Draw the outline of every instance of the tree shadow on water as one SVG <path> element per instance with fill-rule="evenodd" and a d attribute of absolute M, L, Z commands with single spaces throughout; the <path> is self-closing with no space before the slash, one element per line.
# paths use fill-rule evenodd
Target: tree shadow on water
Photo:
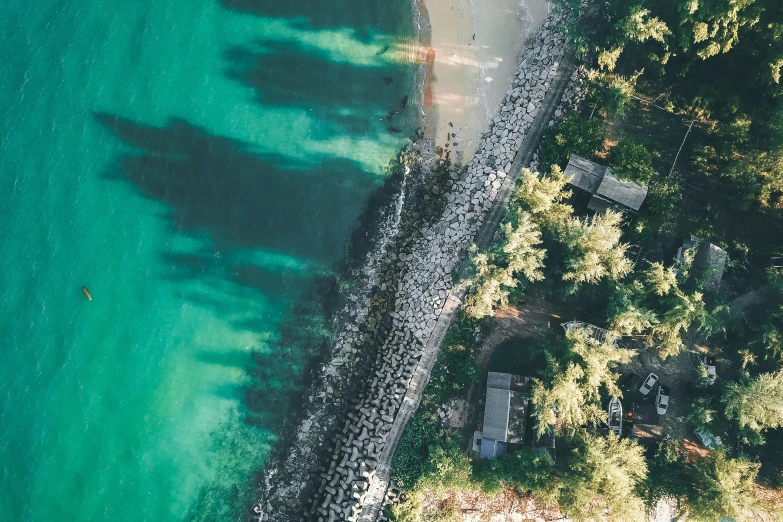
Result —
<path fill-rule="evenodd" d="M 294 164 L 280 155 L 251 153 L 246 145 L 231 139 L 211 135 L 205 130 L 178 119 L 173 119 L 167 127 L 157 127 L 138 123 L 111 114 L 97 113 L 96 119 L 122 141 L 136 148 L 138 152 L 126 154 L 119 161 L 119 177 L 133 184 L 148 198 L 166 203 L 171 208 L 170 219 L 176 231 L 187 234 L 207 234 L 218 252 L 235 249 L 268 249 L 290 256 L 318 261 L 328 265 L 339 259 L 343 251 L 342 239 L 347 236 L 361 209 L 356 204 L 357 198 L 364 200 L 377 184 L 374 176 L 364 172 L 358 164 L 346 159 L 327 159 L 317 164 Z"/>
<path fill-rule="evenodd" d="M 345 253 L 345 242 L 362 212 L 361 204 L 378 185 L 377 177 L 367 173 L 351 160 L 331 159 L 314 164 L 296 164 L 278 155 L 252 153 L 244 143 L 211 134 L 182 120 L 172 120 L 165 128 L 142 124 L 114 115 L 99 113 L 94 117 L 120 140 L 135 149 L 119 158 L 117 172 L 109 176 L 132 183 L 146 197 L 169 206 L 168 217 L 176 233 L 199 239 L 209 238 L 208 245 L 196 250 L 163 252 L 162 257 L 170 281 L 198 281 L 199 286 L 182 286 L 181 297 L 241 329 L 269 333 L 270 319 L 260 314 L 279 313 L 282 305 L 293 309 L 265 350 L 256 351 L 249 369 L 253 384 L 240 390 L 251 413 L 247 422 L 266 428 L 283 421 L 281 389 L 294 391 L 312 356 L 325 347 L 324 307 L 334 289 L 333 275 L 328 271 Z M 276 263 L 254 262 L 244 252 L 274 252 Z M 232 355 L 217 352 L 210 364 Z M 277 301 L 270 310 L 264 308 L 269 301 Z M 306 289 L 305 299 L 295 298 Z"/>
<path fill-rule="evenodd" d="M 255 90 L 260 104 L 268 106 L 298 107 L 312 112 L 311 116 L 321 122 L 323 131 L 327 132 L 336 130 L 341 134 L 364 135 L 374 132 L 385 135 L 390 127 L 406 130 L 413 118 L 407 114 L 413 109 L 402 102 L 408 95 L 407 85 L 399 79 L 404 75 L 404 67 L 361 67 L 350 64 L 333 62 L 308 53 L 287 42 L 259 42 L 255 47 L 235 47 L 226 52 L 225 57 L 229 65 L 227 73 L 228 77 Z"/>
<path fill-rule="evenodd" d="M 400 13 L 404 2 L 399 0 L 366 0 L 357 5 L 351 6 L 331 0 L 311 0 L 307 2 L 292 0 L 218 0 L 224 8 L 258 16 L 290 19 L 312 28 L 325 28 L 346 27 L 354 29 L 359 37 L 367 37 L 374 32 L 396 34 L 405 21 L 401 20 Z"/>

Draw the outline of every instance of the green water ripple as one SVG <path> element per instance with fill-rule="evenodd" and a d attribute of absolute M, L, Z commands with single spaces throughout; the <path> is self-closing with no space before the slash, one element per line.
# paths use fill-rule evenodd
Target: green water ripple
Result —
<path fill-rule="evenodd" d="M 0 332 L 0 521 L 93 521 L 240 520 L 252 495 L 252 477 L 277 439 L 282 417 L 311 354 L 328 338 L 314 286 L 331 275 L 365 202 L 383 180 L 383 167 L 406 138 L 389 132 L 386 115 L 412 87 L 411 22 L 408 1 L 334 2 L 270 2 L 258 0 L 142 0 L 135 2 L 84 0 L 27 2 L 9 0 L 0 5 L 0 36 L 6 53 L 0 65 L 0 186 L 5 194 L 0 200 Z M 394 126 L 408 130 L 415 123 L 415 107 L 394 115 Z M 83 284 L 91 290 L 93 302 L 82 295 Z"/>

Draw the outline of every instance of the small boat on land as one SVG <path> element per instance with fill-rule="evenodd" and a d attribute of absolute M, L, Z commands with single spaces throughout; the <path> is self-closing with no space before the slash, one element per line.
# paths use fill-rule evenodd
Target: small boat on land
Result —
<path fill-rule="evenodd" d="M 609 429 L 619 436 L 622 432 L 622 405 L 620 399 L 617 397 L 612 397 L 608 406 L 608 423 Z"/>
<path fill-rule="evenodd" d="M 83 292 L 87 298 L 87 299 L 91 301 L 92 299 L 91 295 L 89 291 L 86 287 L 83 286 Z"/>

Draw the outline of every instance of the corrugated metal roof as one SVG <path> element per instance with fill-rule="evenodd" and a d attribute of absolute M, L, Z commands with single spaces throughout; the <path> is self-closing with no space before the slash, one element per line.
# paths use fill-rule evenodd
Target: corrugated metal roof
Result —
<path fill-rule="evenodd" d="M 487 388 L 484 419 L 482 435 L 482 439 L 487 438 L 506 442 L 507 438 L 511 391 L 493 388 Z"/>
<path fill-rule="evenodd" d="M 634 182 L 620 180 L 612 174 L 611 170 L 608 168 L 595 194 L 602 196 L 607 199 L 621 204 L 633 210 L 638 211 L 646 196 L 649 188 L 646 185 L 642 186 Z"/>
<path fill-rule="evenodd" d="M 569 159 L 569 162 L 563 174 L 569 183 L 591 193 L 595 193 L 600 185 L 601 182 L 607 169 L 578 155 L 572 154 Z"/>
<path fill-rule="evenodd" d="M 604 199 L 593 197 L 589 203 L 588 208 L 597 212 L 604 212 L 611 206 L 611 202 L 617 203 L 634 211 L 638 211 L 648 192 L 648 187 L 634 182 L 621 180 L 616 177 L 609 168 L 604 167 L 572 153 L 564 173 L 570 184 Z"/>
<path fill-rule="evenodd" d="M 502 389 L 509 390 L 511 387 L 512 375 L 507 373 L 492 372 L 488 372 L 487 383 L 488 388 Z"/>

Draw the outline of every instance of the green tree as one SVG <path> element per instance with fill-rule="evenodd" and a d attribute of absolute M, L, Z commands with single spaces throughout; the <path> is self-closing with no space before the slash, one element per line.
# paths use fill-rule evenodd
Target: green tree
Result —
<path fill-rule="evenodd" d="M 715 402 L 711 396 L 699 396 L 689 401 L 685 409 L 685 420 L 691 424 L 697 429 L 703 430 L 709 432 L 713 431 L 711 427 L 717 416 L 717 410 Z"/>
<path fill-rule="evenodd" d="M 535 408 L 538 421 L 538 436 L 542 435 L 549 425 L 555 425 L 564 431 L 572 432 L 582 426 L 589 424 L 596 424 L 606 416 L 600 405 L 600 388 L 605 388 L 611 395 L 622 396 L 621 392 L 616 385 L 617 373 L 613 371 L 619 363 L 629 361 L 633 354 L 631 350 L 619 348 L 614 345 L 611 332 L 603 343 L 591 337 L 587 329 L 574 329 L 566 334 L 567 352 L 565 358 L 566 370 L 561 372 L 558 364 L 554 363 L 550 373 L 553 377 L 549 388 L 540 380 L 534 378 L 531 398 L 531 402 Z"/>
<path fill-rule="evenodd" d="M 509 213 L 509 221 L 501 226 L 503 237 L 500 247 L 500 256 L 512 275 L 522 274 L 530 282 L 538 281 L 544 278 L 541 269 L 544 265 L 544 260 L 547 252 L 543 248 L 538 248 L 542 241 L 540 228 L 533 220 L 531 214 L 517 207 Z"/>
<path fill-rule="evenodd" d="M 559 495 L 560 485 L 556 476 L 551 458 L 548 454 L 532 453 L 528 448 L 521 448 L 516 451 L 499 459 L 491 460 L 482 460 L 478 462 L 474 474 L 483 491 L 489 494 L 495 494 L 507 486 L 522 491 L 531 491 L 534 496 L 546 505 L 556 504 Z"/>
<path fill-rule="evenodd" d="M 681 196 L 681 190 L 677 180 L 659 177 L 655 177 L 650 180 L 647 197 L 645 201 L 646 212 L 642 214 L 637 222 L 637 229 L 645 238 L 660 237 L 671 237 L 677 235 L 682 205 Z"/>
<path fill-rule="evenodd" d="M 669 294 L 678 287 L 677 272 L 674 267 L 665 268 L 660 262 L 650 263 L 650 267 L 644 272 L 644 277 L 646 282 L 654 293 L 659 296 L 663 296 Z"/>
<path fill-rule="evenodd" d="M 640 143 L 629 138 L 621 140 L 616 146 L 611 148 L 607 156 L 607 162 L 614 172 L 619 178 L 634 181 L 643 184 L 648 183 L 656 174 L 652 164 L 652 157 L 648 150 Z"/>
<path fill-rule="evenodd" d="M 438 354 L 438 360 L 436 366 L 434 367 L 427 392 L 434 399 L 437 404 L 443 404 L 465 392 L 470 386 L 479 382 L 481 374 L 480 369 L 476 363 L 470 349 L 465 344 L 449 342 L 445 342 Z"/>
<path fill-rule="evenodd" d="M 783 143 L 770 150 L 751 149 L 734 159 L 725 170 L 724 175 L 744 189 L 739 195 L 745 200 L 745 208 L 756 202 L 765 207 L 783 208 Z"/>
<path fill-rule="evenodd" d="M 580 426 L 591 424 L 597 424 L 604 414 L 600 406 L 588 402 L 583 391 L 583 380 L 585 373 L 582 367 L 572 361 L 566 365 L 565 371 L 556 371 L 554 379 L 548 388 L 540 379 L 533 379 L 532 391 L 530 401 L 534 408 L 538 423 L 538 436 L 543 435 L 549 425 L 558 426 L 562 429 L 572 431 Z"/>
<path fill-rule="evenodd" d="M 624 115 L 631 102 L 637 77 L 637 74 L 629 78 L 617 75 L 607 75 L 595 70 L 590 70 L 588 73 L 588 83 L 585 101 L 587 106 L 599 107 L 604 109 L 607 113 L 620 117 Z"/>
<path fill-rule="evenodd" d="M 479 319 L 488 316 L 493 316 L 495 308 L 505 306 L 508 302 L 509 289 L 514 287 L 517 283 L 506 268 L 497 266 L 491 263 L 487 253 L 479 253 L 474 255 L 472 261 L 474 269 L 474 275 L 472 279 L 472 289 L 463 302 L 463 308 L 470 317 Z"/>
<path fill-rule="evenodd" d="M 617 336 L 612 332 L 608 332 L 605 340 L 601 342 L 590 336 L 588 329 L 574 329 L 567 333 L 566 341 L 584 372 L 581 383 L 583 395 L 587 400 L 596 402 L 600 401 L 599 391 L 602 386 L 612 395 L 621 397 L 622 393 L 616 384 L 618 375 L 614 370 L 619 363 L 626 363 L 630 361 L 634 354 L 633 350 L 619 348 L 613 343 Z"/>
<path fill-rule="evenodd" d="M 736 419 L 741 428 L 747 427 L 757 432 L 770 428 L 777 428 L 783 426 L 783 369 L 773 373 L 764 373 L 755 378 L 747 379 L 742 382 L 733 382 L 727 385 L 723 399 L 725 406 L 726 417 Z"/>
<path fill-rule="evenodd" d="M 632 270 L 632 262 L 625 256 L 628 245 L 620 242 L 622 214 L 610 210 L 602 214 L 596 214 L 583 221 L 573 218 L 569 222 L 563 241 L 568 250 L 566 262 L 567 271 L 563 275 L 563 280 L 572 282 L 571 292 L 575 292 L 583 283 L 593 284 L 607 277 L 612 280 L 619 280 Z"/>
<path fill-rule="evenodd" d="M 567 460 L 563 480 L 565 486 L 560 497 L 561 510 L 572 520 L 602 520 L 607 511 L 612 520 L 634 522 L 644 519 L 644 508 L 642 500 L 637 493 L 638 485 L 647 474 L 647 466 L 642 449 L 636 442 L 629 439 L 619 439 L 614 433 L 605 438 L 582 431 L 573 441 L 574 450 Z"/>
<path fill-rule="evenodd" d="M 521 281 L 518 276 L 523 276 L 528 283 L 543 279 L 542 267 L 547 252 L 538 246 L 542 243 L 540 227 L 533 221 L 531 214 L 517 207 L 509 211 L 509 220 L 501 226 L 501 240 L 489 253 L 477 253 L 472 256 L 473 274 L 471 279 L 472 290 L 465 300 L 463 306 L 468 315 L 474 318 L 480 318 L 494 315 L 493 309 L 508 304 L 509 291 L 520 286 Z"/>
<path fill-rule="evenodd" d="M 698 521 L 711 522 L 728 517 L 743 519 L 745 512 L 757 508 L 759 503 L 754 487 L 759 465 L 744 459 L 729 459 L 722 447 L 711 451 L 709 455 L 690 467 L 689 477 L 691 486 L 686 502 L 690 518 Z"/>
<path fill-rule="evenodd" d="M 566 189 L 567 182 L 559 166 L 552 166 L 549 175 L 542 176 L 527 169 L 522 170 L 513 195 L 513 204 L 518 206 L 523 210 L 531 214 L 533 220 L 543 228 L 556 231 L 573 213 L 573 208 L 564 202 L 572 193 Z"/>
<path fill-rule="evenodd" d="M 461 489 L 470 486 L 472 477 L 472 468 L 466 455 L 453 440 L 447 439 L 446 440 L 429 448 L 429 458 L 425 466 L 425 472 L 422 479 L 422 485 L 438 494 L 453 489 Z"/>
<path fill-rule="evenodd" d="M 646 291 L 642 282 L 637 279 L 628 283 L 614 286 L 610 299 L 609 310 L 610 324 L 613 330 L 624 335 L 638 335 L 648 331 L 657 321 L 657 317 L 653 311 L 646 308 L 643 302 L 646 295 Z"/>
<path fill-rule="evenodd" d="M 658 342 L 659 353 L 663 357 L 676 356 L 684 346 L 683 337 L 693 323 L 706 324 L 706 313 L 703 301 L 702 294 L 698 292 L 688 295 L 678 289 L 664 301 L 664 311 L 658 315 L 659 322 L 652 327 L 652 334 Z"/>
<path fill-rule="evenodd" d="M 438 418 L 432 413 L 420 409 L 409 424 L 400 440 L 398 447 L 394 455 L 393 468 L 393 477 L 396 485 L 404 491 L 412 491 L 427 470 L 426 465 L 429 454 L 429 448 L 439 441 Z"/>
<path fill-rule="evenodd" d="M 543 135 L 539 150 L 539 156 L 543 170 L 547 171 L 553 166 L 565 167 L 571 154 L 576 154 L 591 160 L 597 151 L 603 147 L 603 128 L 601 122 L 596 119 L 585 119 L 576 112 L 571 112 L 559 123 L 549 128 Z"/>
<path fill-rule="evenodd" d="M 673 440 L 666 438 L 658 446 L 653 457 L 647 460 L 649 471 L 644 481 L 640 483 L 638 488 L 648 507 L 654 508 L 660 499 L 678 500 L 688 494 L 690 485 L 686 457 L 684 453 Z"/>

